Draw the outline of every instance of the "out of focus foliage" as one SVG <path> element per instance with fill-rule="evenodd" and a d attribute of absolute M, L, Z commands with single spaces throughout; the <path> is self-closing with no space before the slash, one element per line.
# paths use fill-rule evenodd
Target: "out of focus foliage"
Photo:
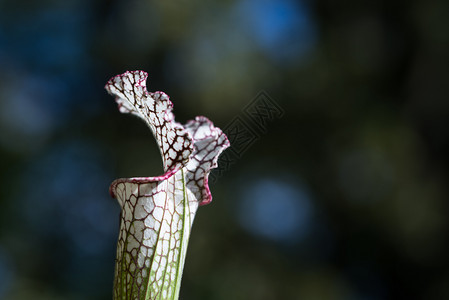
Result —
<path fill-rule="evenodd" d="M 183 122 L 197 115 L 206 115 L 220 127 L 227 127 L 262 89 L 286 112 L 282 118 L 267 123 L 264 132 L 257 131 L 258 138 L 211 186 L 215 201 L 199 210 L 191 237 L 180 298 L 184 299 L 449 299 L 448 155 L 449 151 L 449 3 L 443 0 L 377 1 L 368 3 L 357 1 L 231 0 L 213 1 L 85 0 L 47 1 L 0 0 L 0 299 L 111 299 L 119 207 L 108 195 L 108 183 L 119 177 L 159 175 L 162 170 L 160 156 L 150 132 L 140 120 L 118 113 L 114 100 L 102 89 L 108 78 L 126 70 L 141 69 L 150 72 L 149 91 L 166 91 L 174 103 L 177 120 Z"/>

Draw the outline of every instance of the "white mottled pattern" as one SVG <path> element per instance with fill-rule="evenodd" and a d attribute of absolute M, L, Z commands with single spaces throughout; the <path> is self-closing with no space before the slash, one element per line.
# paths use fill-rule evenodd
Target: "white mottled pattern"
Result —
<path fill-rule="evenodd" d="M 120 230 L 118 243 L 114 287 L 114 299 L 173 299 L 178 293 L 191 228 L 198 206 L 210 203 L 212 199 L 207 181 L 210 170 L 216 167 L 219 154 L 230 145 L 226 136 L 205 117 L 198 117 L 183 126 L 175 122 L 172 110 L 172 104 L 163 92 L 148 93 L 145 86 L 147 74 L 141 71 L 125 72 L 113 78 L 105 85 L 108 92 L 116 97 L 120 112 L 134 114 L 143 119 L 151 129 L 161 150 L 165 172 L 162 176 L 121 179 L 115 180 L 110 187 L 111 195 L 117 199 L 122 208 Z"/>

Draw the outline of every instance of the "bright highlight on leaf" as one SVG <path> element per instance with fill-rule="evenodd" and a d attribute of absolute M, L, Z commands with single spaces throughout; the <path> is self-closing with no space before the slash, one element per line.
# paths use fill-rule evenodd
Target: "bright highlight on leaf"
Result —
<path fill-rule="evenodd" d="M 166 94 L 162 92 L 148 93 L 146 87 L 147 72 L 133 71 L 119 75 L 109 80 L 105 87 L 108 92 L 114 96 L 121 112 L 137 115 L 145 121 L 153 132 L 161 152 L 165 173 L 157 177 L 140 177 L 115 180 L 110 187 L 110 194 L 117 199 L 122 208 L 120 230 L 118 243 L 114 285 L 114 299 L 178 299 L 180 285 L 190 231 L 198 206 L 210 203 L 212 198 L 208 185 L 208 176 L 211 169 L 217 167 L 217 159 L 221 152 L 229 146 L 229 141 L 224 133 L 205 117 L 197 117 L 184 126 L 174 121 L 172 110 L 173 105 Z"/>

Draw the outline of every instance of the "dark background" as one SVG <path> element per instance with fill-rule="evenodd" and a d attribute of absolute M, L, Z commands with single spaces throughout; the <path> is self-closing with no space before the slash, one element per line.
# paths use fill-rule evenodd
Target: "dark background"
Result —
<path fill-rule="evenodd" d="M 116 177 L 155 176 L 162 173 L 161 159 L 150 131 L 140 119 L 119 113 L 114 101 L 103 88 L 109 78 L 127 70 L 143 69 L 149 73 L 148 90 L 166 92 L 173 102 L 177 120 L 183 123 L 199 114 L 209 117 L 218 127 L 230 129 L 236 117 L 249 121 L 244 110 L 262 89 L 285 113 L 260 127 L 251 123 L 242 129 L 254 133 L 253 140 L 237 135 L 238 144 L 246 143 L 211 185 L 214 202 L 199 209 L 192 232 L 181 290 L 181 299 L 449 299 L 448 187 L 449 109 L 449 2 L 444 0 L 384 1 L 345 1 L 241 0 L 205 1 L 81 0 L 49 1 L 0 0 L 0 299 L 111 299 L 119 206 L 108 194 L 108 186 Z"/>

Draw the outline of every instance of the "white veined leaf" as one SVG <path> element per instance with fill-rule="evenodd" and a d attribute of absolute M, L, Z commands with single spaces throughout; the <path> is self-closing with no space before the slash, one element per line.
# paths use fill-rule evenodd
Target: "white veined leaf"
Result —
<path fill-rule="evenodd" d="M 184 126 L 174 121 L 172 110 L 173 106 L 167 95 L 161 92 L 148 93 L 145 85 L 147 73 L 140 71 L 132 71 L 116 76 L 109 80 L 105 87 L 110 94 L 115 96 L 120 112 L 137 115 L 145 121 L 153 132 L 161 152 L 165 172 L 162 176 L 118 179 L 111 184 L 110 194 L 117 199 L 122 209 L 116 264 L 114 286 L 114 299 L 177 299 L 190 232 L 198 206 L 210 203 L 212 198 L 208 185 L 208 176 L 211 169 L 217 167 L 217 159 L 221 152 L 229 146 L 229 141 L 224 133 L 205 117 L 197 117 Z"/>

